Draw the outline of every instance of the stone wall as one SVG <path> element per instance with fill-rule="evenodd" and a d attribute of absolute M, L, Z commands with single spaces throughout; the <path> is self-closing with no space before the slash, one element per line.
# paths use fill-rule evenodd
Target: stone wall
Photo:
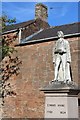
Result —
<path fill-rule="evenodd" d="M 23 46 L 17 46 L 16 49 L 18 51 L 17 54 L 22 62 L 22 64 L 20 67 L 20 74 L 17 76 L 14 75 L 10 78 L 9 82 L 10 80 L 13 89 L 16 93 L 16 96 L 10 96 L 5 98 L 4 113 L 3 117 L 24 118 L 43 118 L 44 116 L 44 95 L 42 91 L 41 93 L 39 89 L 45 85 L 47 85 L 49 82 L 50 81 L 54 79 L 54 66 L 52 62 L 52 50 L 55 43 L 55 41 L 49 41 L 47 42 L 38 43 L 34 44 L 31 44 Z M 68 42 L 69 40 L 71 51 L 72 61 L 71 65 L 72 71 L 73 80 L 77 82 L 76 83 L 80 84 L 78 67 L 79 63 L 79 54 L 80 52 L 78 48 L 80 38 L 76 37 L 72 38 L 67 38 Z"/>
<path fill-rule="evenodd" d="M 48 15 L 48 10 L 47 6 L 43 5 L 45 4 L 39 3 L 37 5 L 36 3 L 35 10 L 35 18 L 40 18 L 44 21 L 47 21 Z"/>

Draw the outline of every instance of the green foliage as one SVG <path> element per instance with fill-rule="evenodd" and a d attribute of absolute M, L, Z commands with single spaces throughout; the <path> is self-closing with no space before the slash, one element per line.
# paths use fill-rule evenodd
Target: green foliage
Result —
<path fill-rule="evenodd" d="M 8 16 L 4 14 L 3 14 L 1 18 L 2 20 L 2 29 L 5 29 L 6 25 L 11 25 L 15 23 L 16 22 L 16 18 L 12 19 L 8 18 Z"/>
<path fill-rule="evenodd" d="M 2 60 L 5 56 L 9 56 L 11 52 L 12 54 L 14 50 L 14 48 L 9 46 L 9 44 L 5 39 L 3 36 L 2 41 L 2 45 L 0 49 L 2 50 Z"/>
<path fill-rule="evenodd" d="M 0 40 L 2 43 L 0 45 L 1 45 L 0 48 L 0 53 L 3 55 L 0 57 L 0 61 L 2 56 L 2 60 L 5 56 L 9 55 L 10 51 L 12 53 L 14 49 L 13 48 L 9 46 L 9 44 L 5 39 L 5 37 L 3 37 L 2 40 Z M 14 19 L 9 19 L 7 15 L 3 14 L 1 18 L 0 19 L 1 21 L 2 19 L 2 29 L 4 30 L 7 25 L 11 25 L 16 22 L 16 21 L 15 17 Z"/>
<path fill-rule="evenodd" d="M 11 95 L 16 95 L 16 94 L 12 88 L 11 83 L 8 81 L 11 76 L 15 74 L 17 76 L 19 74 L 20 70 L 19 66 L 21 63 L 21 62 L 16 53 L 18 52 L 13 48 L 15 47 L 12 47 L 14 39 L 15 40 L 17 39 L 12 36 L 11 39 L 8 35 L 6 38 L 5 34 L 2 38 L 2 40 L 0 40 L 0 54 L 2 54 L 2 56 L 0 58 L 0 98 L 2 98 L 2 105 L 4 105 L 4 98 Z M 12 20 L 7 17 L 7 15 L 3 15 L 0 19 L 1 20 L 2 18 L 2 29 L 5 29 L 6 25 L 10 25 L 14 23 L 15 23 L 15 19 L 12 19 Z M 15 52 L 15 56 L 14 54 Z"/>

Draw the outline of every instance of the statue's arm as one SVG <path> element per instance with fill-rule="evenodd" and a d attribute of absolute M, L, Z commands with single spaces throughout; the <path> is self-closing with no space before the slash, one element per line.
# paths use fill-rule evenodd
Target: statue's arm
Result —
<path fill-rule="evenodd" d="M 67 62 L 71 63 L 69 62 L 71 62 L 71 58 L 70 47 L 69 42 L 67 42 L 67 47 L 66 45 L 67 51 Z"/>
<path fill-rule="evenodd" d="M 55 63 L 55 46 L 52 51 L 53 59 L 53 63 Z"/>
<path fill-rule="evenodd" d="M 55 46 L 52 51 L 53 59 L 53 65 L 55 62 Z"/>

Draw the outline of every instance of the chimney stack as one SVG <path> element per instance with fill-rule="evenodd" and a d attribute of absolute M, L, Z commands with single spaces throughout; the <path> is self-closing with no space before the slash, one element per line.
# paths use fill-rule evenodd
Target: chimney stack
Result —
<path fill-rule="evenodd" d="M 38 18 L 42 19 L 42 20 L 47 22 L 48 14 L 48 10 L 47 6 L 43 5 L 45 4 L 39 3 L 37 5 L 36 3 L 35 10 L 35 19 L 39 19 Z"/>

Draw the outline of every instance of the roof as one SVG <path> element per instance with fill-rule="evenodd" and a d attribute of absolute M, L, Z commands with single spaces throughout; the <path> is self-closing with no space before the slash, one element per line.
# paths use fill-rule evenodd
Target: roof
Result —
<path fill-rule="evenodd" d="M 29 24 L 33 24 L 31 23 L 35 22 L 34 18 L 33 20 L 31 20 L 24 22 L 16 24 L 11 25 L 7 25 L 4 30 L 3 32 L 5 32 L 18 29 L 29 25 Z"/>
<path fill-rule="evenodd" d="M 76 23 L 69 24 L 58 26 L 48 28 L 44 30 L 44 28 L 42 31 L 38 32 L 37 33 L 30 36 L 31 37 L 26 38 L 20 42 L 22 43 L 20 44 L 27 44 L 25 43 L 35 42 L 47 40 L 55 38 L 59 38 L 57 36 L 57 31 L 63 31 L 64 32 L 64 36 L 71 36 L 80 34 L 80 29 L 79 31 L 80 26 L 80 22 L 76 22 Z"/>

